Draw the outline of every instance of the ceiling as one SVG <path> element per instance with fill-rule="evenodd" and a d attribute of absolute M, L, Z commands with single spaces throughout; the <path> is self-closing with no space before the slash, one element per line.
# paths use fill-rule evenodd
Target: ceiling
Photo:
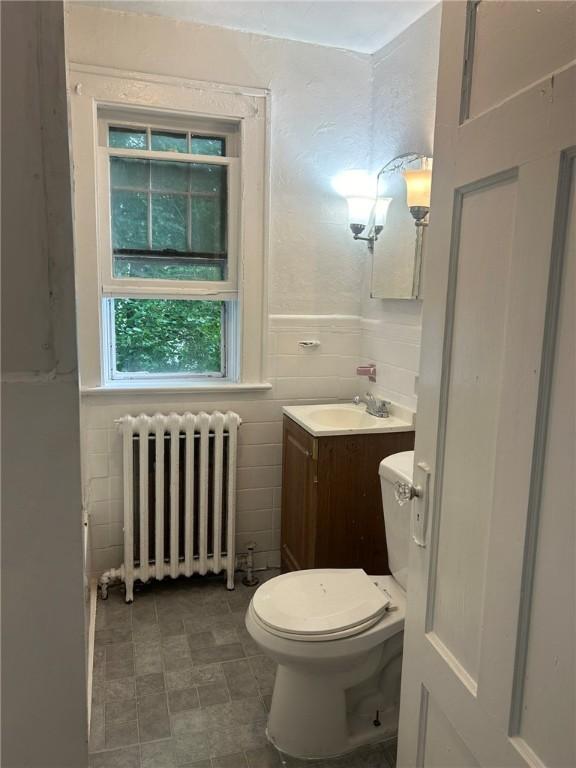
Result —
<path fill-rule="evenodd" d="M 212 0 L 208 2 L 196 0 L 87 0 L 86 4 L 138 13 L 157 15 L 188 21 L 299 41 L 343 48 L 364 53 L 373 53 L 388 43 L 436 4 L 437 0 L 315 0 L 311 2 L 302 0 Z"/>

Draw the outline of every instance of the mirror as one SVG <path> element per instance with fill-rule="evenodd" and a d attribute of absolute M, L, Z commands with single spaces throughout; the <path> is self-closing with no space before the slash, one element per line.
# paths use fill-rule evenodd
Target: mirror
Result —
<path fill-rule="evenodd" d="M 392 198 L 388 210 L 386 224 L 374 244 L 372 258 L 371 297 L 383 299 L 421 299 L 421 284 L 422 248 L 426 227 L 417 227 L 408 207 L 407 202 L 406 183 L 402 175 L 405 166 L 401 164 L 396 167 L 385 166 L 378 175 L 377 190 L 378 198 L 387 197 Z"/>

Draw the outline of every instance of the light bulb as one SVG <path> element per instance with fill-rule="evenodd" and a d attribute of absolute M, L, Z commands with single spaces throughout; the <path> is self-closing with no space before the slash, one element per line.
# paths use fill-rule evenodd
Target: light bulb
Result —
<path fill-rule="evenodd" d="M 376 181 L 375 177 L 364 170 L 349 170 L 339 173 L 332 181 L 332 185 L 337 194 L 345 198 L 356 197 L 366 197 L 374 199 L 376 196 Z"/>

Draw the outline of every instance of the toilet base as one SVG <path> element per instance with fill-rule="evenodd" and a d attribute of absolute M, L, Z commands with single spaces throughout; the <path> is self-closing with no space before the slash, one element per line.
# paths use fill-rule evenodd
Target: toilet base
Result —
<path fill-rule="evenodd" d="M 350 669 L 334 674 L 314 674 L 309 667 L 278 666 L 267 730 L 268 739 L 279 751 L 296 758 L 307 759 L 331 758 L 351 752 L 361 746 L 378 743 L 395 737 L 398 727 L 402 642 L 402 632 L 363 658 L 360 665 L 354 664 Z"/>

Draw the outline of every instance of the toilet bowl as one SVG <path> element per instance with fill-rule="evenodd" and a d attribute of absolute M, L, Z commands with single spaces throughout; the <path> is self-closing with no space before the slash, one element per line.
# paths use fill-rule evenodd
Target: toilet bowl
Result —
<path fill-rule="evenodd" d="M 267 730 L 268 739 L 280 750 L 294 757 L 313 759 L 337 756 L 361 746 L 391 738 L 397 731 L 398 721 L 408 552 L 409 506 L 400 507 L 394 496 L 394 482 L 412 482 L 413 451 L 388 456 L 380 464 L 380 475 L 391 576 L 368 576 L 362 569 L 314 569 L 285 573 L 265 583 L 256 590 L 246 614 L 246 627 L 257 645 L 278 664 Z"/>

